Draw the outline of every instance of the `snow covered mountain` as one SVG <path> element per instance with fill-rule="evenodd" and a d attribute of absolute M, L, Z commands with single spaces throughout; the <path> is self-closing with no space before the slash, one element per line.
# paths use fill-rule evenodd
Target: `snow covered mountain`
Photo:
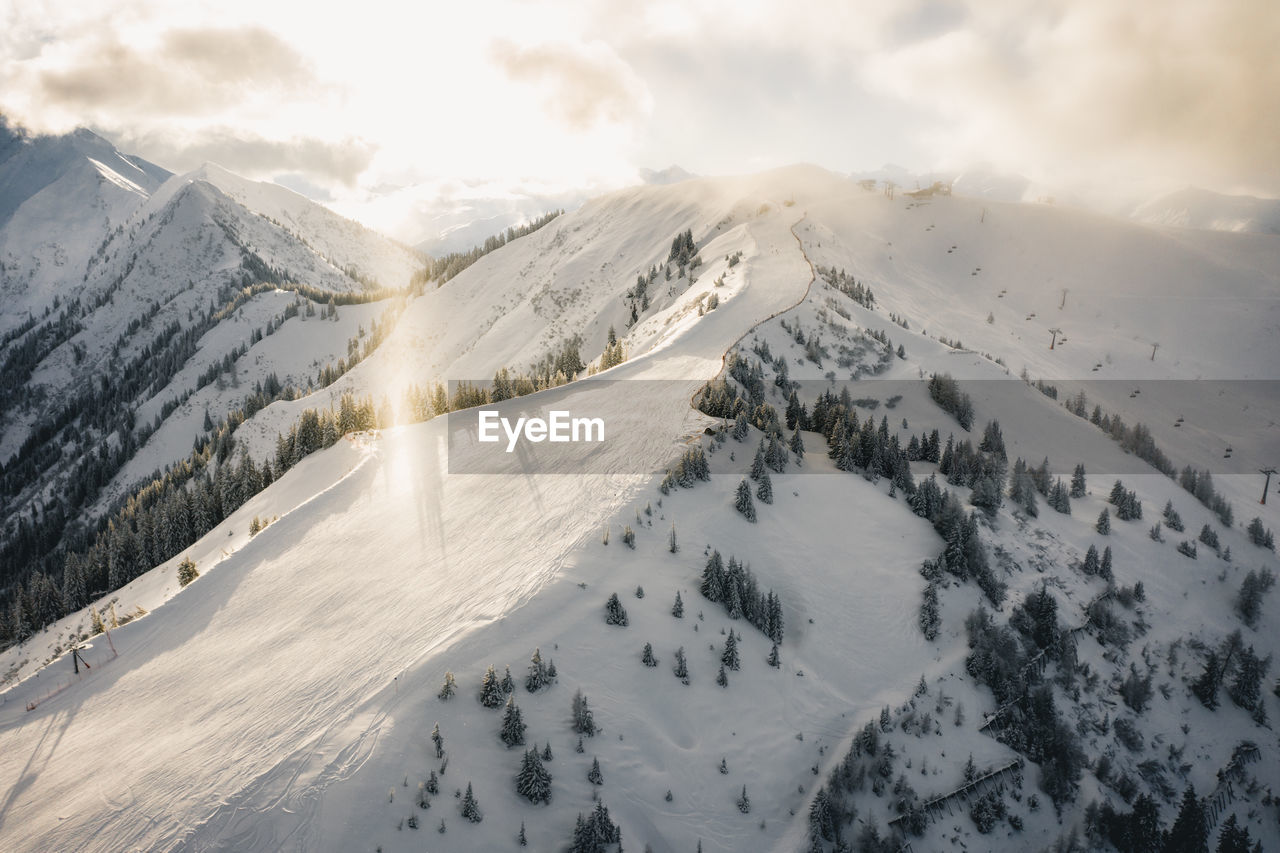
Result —
<path fill-rule="evenodd" d="M 0 118 L 0 264 L 0 295 L 3 299 L 0 332 L 9 333 L 28 313 L 39 314 L 57 297 L 66 298 L 65 287 L 79 279 L 93 253 L 115 228 L 122 225 L 170 175 L 166 170 L 135 157 L 122 156 L 107 141 L 84 129 L 64 136 L 30 138 Z"/>
<path fill-rule="evenodd" d="M 1146 202 L 1134 210 L 1131 218 L 1147 224 L 1208 230 L 1271 234 L 1280 234 L 1280 200 L 1238 195 L 1226 195 L 1193 187 L 1189 187 Z"/>
<path fill-rule="evenodd" d="M 352 360 L 352 345 L 383 312 L 392 289 L 403 289 L 425 262 L 421 256 L 284 189 L 244 181 L 212 165 L 181 177 L 115 151 L 106 141 L 83 129 L 64 137 L 30 137 L 6 130 L 0 174 L 0 242 L 5 256 L 0 304 L 0 464 L 4 464 L 0 517 L 5 585 L 24 569 L 61 570 L 60 548 L 85 536 L 105 510 L 143 478 L 184 458 L 211 427 L 245 409 L 247 397 L 309 387 L 324 366 Z M 330 323 L 311 323 L 322 335 L 300 331 L 319 307 Z"/>
<path fill-rule="evenodd" d="M 0 710 L 0 845 L 7 849 L 466 850 L 615 848 L 615 824 L 630 849 L 677 850 L 1048 849 L 1072 837 L 1094 848 L 1203 804 L 1216 833 L 1231 816 L 1269 849 L 1279 844 L 1280 748 L 1264 721 L 1280 711 L 1262 660 L 1279 652 L 1277 595 L 1267 592 L 1276 503 L 1258 506 L 1256 469 L 1277 448 L 1274 366 L 1280 363 L 1280 246 L 1271 236 L 1154 229 L 1074 211 L 946 196 L 892 199 L 820 169 L 799 166 L 758 175 L 637 187 L 596 199 L 400 298 L 339 307 L 337 324 L 380 320 L 355 365 L 241 411 L 231 452 L 204 456 L 198 475 L 160 483 L 69 576 L 106 571 L 180 520 L 216 489 L 222 503 L 205 531 L 2 653 L 9 682 Z M 338 287 L 282 233 L 238 212 L 237 190 L 196 180 L 170 192 L 191 197 L 169 220 L 231 224 L 185 235 L 210 268 L 242 277 L 307 268 L 320 289 Z M 530 444 L 509 455 L 478 444 L 474 387 L 503 370 L 548 381 L 484 404 L 511 420 L 565 410 L 604 418 L 607 440 L 560 455 Z M 330 335 L 328 323 L 302 314 L 254 342 L 234 374 L 244 383 Z M 138 462 L 189 447 L 205 400 L 192 395 L 152 435 Z M 241 305 L 269 318 L 298 298 L 268 290 Z M 259 265 L 216 250 L 229 231 Z M 90 669 L 76 675 L 66 649 L 84 640 Z M 153 289 L 176 256 L 152 253 Z"/>
<path fill-rule="evenodd" d="M 698 177 L 676 164 L 673 164 L 664 169 L 657 170 L 645 168 L 640 170 L 640 177 L 643 183 L 650 185 L 669 185 Z"/>

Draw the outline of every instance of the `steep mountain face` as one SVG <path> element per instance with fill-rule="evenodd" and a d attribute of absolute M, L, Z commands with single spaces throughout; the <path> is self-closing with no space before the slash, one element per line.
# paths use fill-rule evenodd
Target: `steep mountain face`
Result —
<path fill-rule="evenodd" d="M 202 181 L 214 186 L 243 207 L 266 218 L 311 248 L 332 266 L 368 287 L 400 288 L 421 266 L 421 258 L 402 246 L 352 220 L 344 218 L 290 190 L 276 184 L 249 181 L 213 164 L 208 164 L 184 177 L 189 181 Z"/>
<path fill-rule="evenodd" d="M 79 288 L 89 260 L 113 230 L 125 222 L 171 174 L 165 170 L 138 158 L 122 156 L 105 140 L 84 129 L 59 137 L 31 137 L 0 123 L 0 265 L 1 331 L 7 335 L 29 315 L 39 316 L 55 299 L 68 300 Z"/>
<path fill-rule="evenodd" d="M 123 622 L 105 643 L 82 608 L 2 654 L 13 684 L 0 707 L 0 843 L 7 849 L 505 849 L 523 835 L 534 849 L 612 849 L 614 823 L 632 850 L 735 850 L 1046 849 L 1070 835 L 1105 850 L 1151 797 L 1152 821 L 1169 828 L 1188 784 L 1212 806 L 1215 832 L 1231 814 L 1269 849 L 1277 843 L 1278 744 L 1262 722 L 1280 712 L 1269 677 L 1237 689 L 1276 647 L 1279 596 L 1261 589 L 1277 558 L 1245 525 L 1276 526 L 1275 502 L 1258 507 L 1252 468 L 1274 443 L 1277 397 L 1265 382 L 1236 388 L 1179 379 L 1268 380 L 1280 354 L 1273 297 L 1280 288 L 1280 246 L 1268 237 L 1154 230 L 1062 210 L 947 197 L 893 200 L 818 169 L 792 168 L 756 176 L 631 189 L 589 202 L 403 301 L 377 347 L 325 387 L 254 410 L 235 432 L 236 448 L 277 476 L 235 499 L 207 532 L 92 604 Z M 577 362 L 607 370 L 485 406 L 512 420 L 560 411 L 603 417 L 606 439 L 559 456 L 528 441 L 509 454 L 478 443 L 474 395 L 448 414 L 413 401 L 415 387 Z M 377 402 L 383 429 L 334 428 L 327 449 L 288 455 L 347 394 Z M 236 206 L 199 181 L 183 189 L 194 223 L 226 219 Z M 1142 460 L 1155 459 L 1147 434 L 1171 460 L 1213 473 L 1182 486 Z M 291 258 L 240 218 L 232 229 L 270 268 Z M 246 462 L 211 457 L 220 489 L 243 489 Z M 92 670 L 76 679 L 63 650 L 84 636 Z M 314 329 L 295 317 L 247 351 Z M 171 523 L 172 497 L 137 530 Z M 1067 504 L 1053 486 L 1086 469 Z M 184 588 L 177 573 L 187 557 L 200 576 Z M 235 264 L 214 238 L 208 264 Z M 1255 607 L 1241 606 L 1251 572 Z M 338 325 L 363 306 L 340 306 Z"/>
<path fill-rule="evenodd" d="M 180 177 L 116 151 L 104 140 L 84 130 L 62 137 L 7 137 L 0 169 L 0 248 L 4 253 L 0 327 L 5 330 L 0 356 L 0 464 L 4 464 L 0 509 L 6 584 L 33 566 L 49 571 L 60 567 L 59 550 L 81 538 L 81 530 L 140 477 L 182 459 L 265 380 L 271 389 L 309 387 L 322 367 L 351 357 L 351 343 L 382 310 L 373 300 L 406 285 L 423 260 L 415 253 L 288 192 L 243 181 L 213 166 Z M 334 323 L 313 323 L 314 334 L 291 333 L 319 305 Z M 340 322 L 326 304 L 333 299 L 349 304 L 350 322 Z M 283 328 L 291 346 L 266 339 Z M 151 435 L 171 425 L 159 443 Z"/>

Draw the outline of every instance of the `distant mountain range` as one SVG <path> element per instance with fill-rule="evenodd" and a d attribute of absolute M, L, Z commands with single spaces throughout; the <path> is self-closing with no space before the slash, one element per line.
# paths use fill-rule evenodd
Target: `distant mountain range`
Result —
<path fill-rule="evenodd" d="M 1206 230 L 1275 234 L 1280 234 L 1280 200 L 1240 195 L 1227 195 L 1197 188 L 1189 187 L 1159 197 L 1137 207 L 1132 214 L 1133 219 L 1147 224 Z"/>

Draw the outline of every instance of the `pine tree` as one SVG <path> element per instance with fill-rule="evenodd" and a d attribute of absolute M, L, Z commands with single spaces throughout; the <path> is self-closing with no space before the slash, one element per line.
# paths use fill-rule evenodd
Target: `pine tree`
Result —
<path fill-rule="evenodd" d="M 716 678 L 716 685 L 723 687 L 728 687 L 728 682 L 727 675 L 724 664 L 720 664 L 718 674 Z"/>
<path fill-rule="evenodd" d="M 520 847 L 527 847 L 527 839 L 524 822 L 522 821 L 520 829 L 517 838 L 517 842 Z"/>
<path fill-rule="evenodd" d="M 443 739 L 439 727 L 438 721 L 434 726 L 431 737 L 434 746 L 437 760 L 444 757 Z"/>
<path fill-rule="evenodd" d="M 678 544 L 675 524 L 673 522 L 671 529 L 669 539 L 669 553 L 674 554 L 678 552 L 679 548 Z"/>
<path fill-rule="evenodd" d="M 178 567 L 177 576 L 180 587 L 185 587 L 199 576 L 195 563 L 188 558 L 184 558 Z"/>
<path fill-rule="evenodd" d="M 741 794 L 736 803 L 738 810 L 744 814 L 751 812 L 751 806 L 745 785 L 743 785 Z"/>
<path fill-rule="evenodd" d="M 766 598 L 765 632 L 775 645 L 783 642 L 784 632 L 784 620 L 780 598 L 770 590 Z"/>
<path fill-rule="evenodd" d="M 549 771 L 544 767 L 543 762 L 536 749 L 526 750 L 516 779 L 516 792 L 533 803 L 549 803 L 551 798 L 551 787 L 552 777 Z"/>
<path fill-rule="evenodd" d="M 683 618 L 684 607 L 680 592 L 677 591 L 671 613 L 676 618 Z"/>
<path fill-rule="evenodd" d="M 1208 830 L 1202 807 L 1193 788 L 1189 785 L 1184 794 L 1177 818 L 1165 837 L 1164 852 L 1169 853 L 1208 853 Z"/>
<path fill-rule="evenodd" d="M 500 686 L 503 694 L 509 696 L 513 693 L 515 688 L 513 679 L 511 675 L 509 666 L 507 666 Z"/>
<path fill-rule="evenodd" d="M 776 668 L 780 668 L 780 661 L 777 644 L 775 642 L 772 646 L 771 651 L 767 660 L 769 666 Z"/>
<path fill-rule="evenodd" d="M 789 460 L 789 456 L 784 444 L 778 440 L 779 434 L 775 433 L 770 435 L 765 455 L 766 466 L 777 473 L 784 473 Z"/>
<path fill-rule="evenodd" d="M 1250 522 L 1246 530 L 1248 536 L 1252 544 L 1274 551 L 1274 538 L 1272 532 L 1264 527 L 1263 523 L 1259 517 L 1255 517 Z"/>
<path fill-rule="evenodd" d="M 1016 490 L 1019 496 L 1019 501 L 1023 510 L 1027 516 L 1033 518 L 1038 517 L 1038 505 L 1037 490 L 1031 473 L 1025 470 L 1018 476 L 1015 469 L 1015 475 L 1018 479 L 1019 484 Z"/>
<path fill-rule="evenodd" d="M 737 582 L 728 583 L 726 599 L 724 603 L 727 613 L 730 618 L 735 620 L 742 617 L 742 597 Z"/>
<path fill-rule="evenodd" d="M 587 779 L 591 784 L 599 786 L 603 784 L 603 778 L 599 763 L 598 758 L 593 758 L 592 765 L 587 774 Z"/>
<path fill-rule="evenodd" d="M 805 450 L 803 439 L 798 428 L 793 431 L 793 434 L 789 442 L 789 446 L 791 450 L 796 456 L 798 465 L 803 461 Z"/>
<path fill-rule="evenodd" d="M 919 621 L 922 632 L 927 640 L 932 641 L 938 638 L 941 626 L 940 607 L 938 596 L 938 582 L 929 582 L 923 594 L 919 617 Z"/>
<path fill-rule="evenodd" d="M 1082 569 L 1085 574 L 1092 576 L 1098 574 L 1099 566 L 1099 555 L 1095 545 L 1091 544 L 1087 552 Z"/>
<path fill-rule="evenodd" d="M 811 837 L 832 842 L 835 838 L 836 826 L 830 798 L 824 786 L 820 787 L 811 804 L 808 817 L 809 833 Z"/>
<path fill-rule="evenodd" d="M 1050 505 L 1059 513 L 1069 515 L 1071 514 L 1071 504 L 1068 489 L 1061 479 L 1058 479 L 1055 484 L 1051 492 L 1049 500 Z"/>
<path fill-rule="evenodd" d="M 1106 546 L 1104 549 L 1098 571 L 1099 576 L 1109 582 L 1113 580 L 1112 559 L 1112 550 L 1110 546 Z"/>
<path fill-rule="evenodd" d="M 767 470 L 762 473 L 757 491 L 756 496 L 763 504 L 772 504 L 773 500 L 773 495 L 771 479 Z"/>
<path fill-rule="evenodd" d="M 1083 463 L 1078 463 L 1073 472 L 1070 490 L 1070 497 L 1077 499 L 1085 497 L 1087 493 L 1086 474 Z"/>
<path fill-rule="evenodd" d="M 1259 706 L 1261 697 L 1261 684 L 1269 668 L 1271 660 L 1270 656 L 1260 658 L 1255 654 L 1254 647 L 1250 646 L 1240 652 L 1234 680 L 1228 688 L 1228 693 L 1235 704 L 1251 712 Z"/>
<path fill-rule="evenodd" d="M 681 680 L 683 684 L 689 685 L 689 673 L 683 645 L 677 649 L 675 656 L 675 665 L 673 669 L 675 676 Z"/>
<path fill-rule="evenodd" d="M 1260 571 L 1250 570 L 1243 581 L 1236 600 L 1236 609 L 1246 625 L 1254 628 L 1261 613 L 1261 607 L 1263 596 L 1274 586 L 1275 578 L 1274 574 L 1269 568 L 1264 568 Z"/>
<path fill-rule="evenodd" d="M 719 551 L 713 551 L 707 562 L 702 575 L 700 586 L 700 593 L 709 600 L 715 602 L 723 601 L 724 595 L 724 567 Z"/>
<path fill-rule="evenodd" d="M 764 441 L 762 437 L 760 444 L 757 447 L 749 475 L 752 480 L 759 481 L 765 472 L 764 447 Z"/>
<path fill-rule="evenodd" d="M 523 745 L 526 726 L 523 722 L 521 712 L 514 700 L 514 696 L 509 696 L 506 703 L 500 734 L 500 738 L 508 748 L 517 745 Z"/>
<path fill-rule="evenodd" d="M 461 816 L 473 823 L 478 823 L 482 821 L 483 817 L 473 792 L 471 783 L 469 780 L 461 805 Z"/>
<path fill-rule="evenodd" d="M 597 801 L 596 807 L 587 818 L 582 813 L 578 814 L 571 842 L 568 848 L 569 853 L 603 853 L 614 844 L 621 848 L 621 831 L 611 819 L 607 808 L 602 801 Z"/>
<path fill-rule="evenodd" d="M 1218 703 L 1217 692 L 1224 674 L 1222 663 L 1216 650 L 1211 650 L 1207 653 L 1204 669 L 1192 686 L 1192 691 L 1207 709 L 1215 709 Z"/>
<path fill-rule="evenodd" d="M 1109 535 L 1111 529 L 1109 509 L 1104 508 L 1098 518 L 1095 530 L 1102 535 Z"/>
<path fill-rule="evenodd" d="M 489 665 L 483 678 L 479 699 L 480 703 L 487 708 L 497 708 L 502 706 L 505 697 L 500 682 L 493 665 Z"/>
<path fill-rule="evenodd" d="M 573 730 L 577 733 L 593 737 L 597 730 L 587 698 L 580 689 L 575 692 L 572 704 L 572 710 Z"/>
<path fill-rule="evenodd" d="M 549 740 L 548 740 L 541 755 L 543 762 L 551 762 L 553 759 L 553 754 Z"/>
<path fill-rule="evenodd" d="M 540 648 L 536 648 L 531 658 L 526 679 L 526 691 L 535 693 L 549 684 L 549 680 L 546 668 L 541 660 Z"/>
<path fill-rule="evenodd" d="M 1250 853 L 1252 840 L 1247 828 L 1239 826 L 1236 815 L 1232 813 L 1224 823 L 1220 833 L 1216 853 Z"/>
<path fill-rule="evenodd" d="M 735 503 L 735 508 L 750 522 L 754 523 L 756 520 L 756 513 L 750 489 L 745 478 L 740 481 L 737 491 Z"/>
<path fill-rule="evenodd" d="M 612 593 L 607 603 L 605 624 L 621 626 L 626 627 L 629 623 L 628 616 L 616 593 Z"/>
<path fill-rule="evenodd" d="M 651 643 L 646 642 L 643 649 L 642 656 L 642 663 L 647 667 L 655 667 L 659 664 L 657 660 L 654 656 Z"/>
<path fill-rule="evenodd" d="M 738 671 L 740 667 L 740 662 L 736 636 L 734 631 L 730 628 L 721 657 L 721 663 L 725 666 L 734 671 Z"/>

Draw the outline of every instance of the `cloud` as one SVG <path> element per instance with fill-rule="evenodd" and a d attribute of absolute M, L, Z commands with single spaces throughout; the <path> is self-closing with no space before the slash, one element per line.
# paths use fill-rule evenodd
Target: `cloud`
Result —
<path fill-rule="evenodd" d="M 34 76 L 40 103 L 92 116 L 126 108 L 134 116 L 162 117 L 203 115 L 253 97 L 266 96 L 276 98 L 304 91 L 316 84 L 308 64 L 300 54 L 273 33 L 257 27 L 175 29 L 164 32 L 154 44 L 142 48 L 109 34 L 53 66 L 37 70 Z"/>
<path fill-rule="evenodd" d="M 5 107 L 34 130 L 57 132 L 84 125 L 99 131 L 120 147 L 181 173 L 210 160 L 249 177 L 267 178 L 279 173 L 295 173 L 325 184 L 351 186 L 372 161 L 377 147 L 333 123 L 331 110 L 341 94 L 318 76 L 311 60 L 274 31 L 255 25 L 120 26 L 95 28 L 63 22 L 68 38 L 48 40 L 40 50 L 27 49 L 3 63 Z M 26 45 L 39 41 L 38 32 L 25 37 Z"/>
<path fill-rule="evenodd" d="M 65 131 L 79 124 L 101 129 L 127 149 L 179 170 L 207 158 L 259 178 L 289 173 L 326 187 L 341 199 L 476 174 L 509 186 L 531 176 L 562 186 L 602 186 L 645 166 L 672 163 L 712 174 L 809 159 L 846 172 L 898 161 L 918 170 L 967 167 L 976 161 L 1023 174 L 1065 196 L 1088 179 L 1109 190 L 1123 182 L 1147 182 L 1142 194 L 1195 183 L 1218 190 L 1280 195 L 1280 60 L 1280 21 L 1269 0 L 892 0 L 810 0 L 798 7 L 728 0 L 620 4 L 606 0 L 572 0 L 538 5 L 502 0 L 495 5 L 367 3 L 356 16 L 298 15 L 296 8 L 253 0 L 110 0 L 97 6 L 64 0 L 0 4 L 0 108 L 36 131 Z M 422 102 L 423 81 L 441 81 Z M 422 32 L 442 34 L 426 50 Z"/>
<path fill-rule="evenodd" d="M 312 180 L 351 186 L 368 167 L 376 152 L 376 146 L 364 140 L 351 138 L 334 141 L 305 136 L 279 140 L 228 127 L 205 127 L 192 136 L 173 134 L 163 131 L 139 133 L 131 130 L 105 131 L 122 150 L 137 152 L 177 172 L 190 170 L 211 161 L 244 176 L 262 178 L 285 172 L 305 176 Z"/>
<path fill-rule="evenodd" d="M 491 51 L 493 59 L 511 80 L 539 85 L 544 91 L 546 110 L 574 130 L 586 130 L 601 124 L 626 124 L 644 118 L 652 108 L 652 99 L 645 84 L 626 63 L 603 42 L 595 41 L 586 44 L 546 43 L 521 47 L 506 41 L 495 41 Z"/>
<path fill-rule="evenodd" d="M 934 112 L 939 118 L 929 141 L 940 157 L 999 159 L 1017 168 L 1083 173 L 1096 170 L 1170 180 L 1280 190 L 1280 66 L 1275 49 L 1280 42 L 1280 21 L 1270 0 L 1227 0 L 1211 3 L 1177 0 L 1157 4 L 1119 4 L 1106 0 L 1079 0 L 1029 7 L 1014 3 L 973 3 L 955 28 L 868 55 L 863 76 L 877 89 Z"/>

